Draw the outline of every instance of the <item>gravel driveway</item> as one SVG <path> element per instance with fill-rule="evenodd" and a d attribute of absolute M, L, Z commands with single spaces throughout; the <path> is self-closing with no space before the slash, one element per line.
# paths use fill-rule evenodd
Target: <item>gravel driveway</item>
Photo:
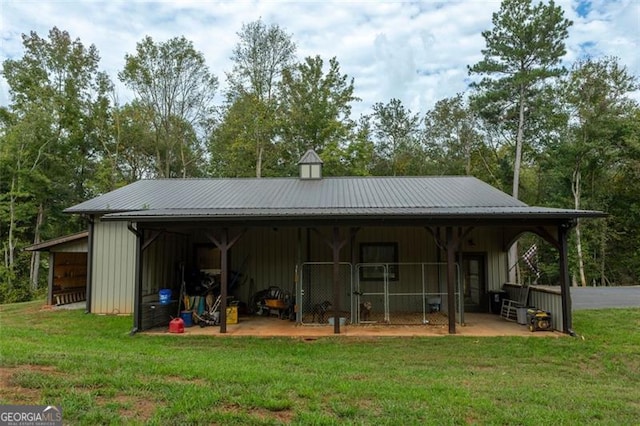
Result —
<path fill-rule="evenodd" d="M 596 309 L 605 308 L 616 308 L 631 307 L 640 308 L 640 286 L 631 286 L 627 287 L 571 287 L 572 310 Z"/>

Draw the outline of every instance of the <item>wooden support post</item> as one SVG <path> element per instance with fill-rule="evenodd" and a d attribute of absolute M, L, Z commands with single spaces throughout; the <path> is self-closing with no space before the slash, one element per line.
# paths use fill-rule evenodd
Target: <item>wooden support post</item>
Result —
<path fill-rule="evenodd" d="M 162 235 L 162 232 L 158 231 L 151 231 L 150 234 L 150 238 L 146 239 L 144 244 L 141 249 L 144 252 L 152 243 L 156 241 L 157 238 L 161 235 Z"/>
<path fill-rule="evenodd" d="M 446 230 L 447 266 L 447 295 L 448 303 L 447 307 L 448 311 L 448 318 L 449 334 L 456 334 L 455 317 L 455 251 L 457 242 L 454 238 L 452 227 L 448 226 Z"/>
<path fill-rule="evenodd" d="M 222 233 L 220 241 L 221 259 L 221 289 L 220 320 L 220 333 L 226 333 L 227 323 L 226 319 L 227 307 L 228 285 L 227 281 L 228 273 L 228 230 L 226 227 Z"/>
<path fill-rule="evenodd" d="M 317 229 L 313 228 L 314 232 L 318 234 L 332 250 L 333 256 L 333 301 L 332 305 L 333 307 L 334 331 L 335 335 L 340 333 L 340 328 L 339 313 L 341 305 L 339 275 L 340 251 L 348 241 L 347 239 L 341 240 L 340 235 L 340 231 L 338 227 L 333 228 L 332 238 L 330 239 L 321 234 Z"/>
<path fill-rule="evenodd" d="M 218 238 L 210 233 L 206 233 L 206 236 L 214 243 L 221 253 L 221 292 L 220 296 L 221 300 L 220 307 L 220 314 L 219 318 L 220 322 L 220 333 L 224 334 L 227 330 L 226 318 L 228 289 L 228 250 L 233 246 L 246 231 L 246 229 L 241 232 L 231 240 L 229 240 L 229 235 L 228 228 L 224 228 Z"/>
<path fill-rule="evenodd" d="M 301 291 L 303 284 L 301 280 L 302 274 L 303 265 L 302 254 L 302 228 L 298 227 L 297 230 L 297 251 L 296 260 L 295 275 L 294 298 L 295 304 L 294 308 L 296 325 L 299 325 L 302 321 L 301 315 L 299 314 L 300 310 L 296 308 L 301 305 Z"/>
<path fill-rule="evenodd" d="M 53 284 L 55 273 L 55 255 L 53 252 L 49 252 L 49 267 L 48 280 L 47 305 L 53 305 Z"/>
<path fill-rule="evenodd" d="M 567 253 L 568 249 L 567 244 L 567 235 L 571 227 L 570 225 L 561 224 L 558 228 L 558 237 L 559 263 L 560 281 L 561 295 L 562 299 L 561 303 L 563 319 L 562 323 L 563 327 L 563 332 L 567 334 L 573 335 L 575 334 L 572 328 L 572 307 L 570 289 L 570 281 L 568 267 L 568 257 Z"/>
<path fill-rule="evenodd" d="M 358 283 L 357 270 L 353 266 L 353 265 L 357 264 L 358 255 L 357 251 L 356 240 L 357 232 L 358 234 L 360 228 L 354 228 L 351 228 L 350 235 L 350 262 L 352 266 L 351 271 L 351 282 L 354 283 Z M 355 293 L 360 291 L 360 288 L 354 288 L 352 283 L 350 291 L 351 320 L 352 324 L 360 324 L 360 310 L 357 302 L 361 299 L 358 297 L 354 304 L 353 297 Z"/>
<path fill-rule="evenodd" d="M 449 330 L 449 334 L 455 334 L 455 301 L 456 279 L 455 257 L 456 251 L 462 247 L 461 242 L 473 229 L 473 226 L 465 229 L 460 228 L 456 236 L 451 226 L 447 226 L 445 230 L 445 237 L 446 241 L 441 241 L 440 232 L 439 228 L 428 227 L 426 228 L 433 236 L 438 248 L 446 249 L 447 255 L 447 303 Z M 463 311 L 463 305 L 460 310 Z M 437 251 L 439 256 L 440 250 Z M 460 317 L 462 321 L 463 316 Z"/>
<path fill-rule="evenodd" d="M 463 293 L 463 286 L 458 286 L 463 280 L 465 275 L 464 264 L 464 239 L 467 235 L 463 233 L 463 228 L 458 228 L 458 242 L 456 250 L 458 251 L 458 279 L 456 282 L 456 287 L 460 295 L 461 299 L 459 309 L 460 317 L 459 319 L 461 324 L 464 324 L 464 313 Z"/>
<path fill-rule="evenodd" d="M 340 334 L 340 308 L 341 304 L 339 278 L 339 273 L 340 251 L 342 247 L 340 243 L 340 235 L 338 227 L 333 227 L 333 240 L 332 244 L 333 258 L 333 300 L 334 298 L 333 308 L 334 330 L 334 334 Z"/>

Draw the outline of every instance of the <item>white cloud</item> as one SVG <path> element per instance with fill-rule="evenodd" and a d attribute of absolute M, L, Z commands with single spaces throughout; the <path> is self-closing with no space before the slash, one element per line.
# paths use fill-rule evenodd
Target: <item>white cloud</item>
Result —
<path fill-rule="evenodd" d="M 203 52 L 212 71 L 224 86 L 225 72 L 231 69 L 230 57 L 242 24 L 262 18 L 265 23 L 278 25 L 293 36 L 300 57 L 320 55 L 326 60 L 336 56 L 343 72 L 354 78 L 357 96 L 363 100 L 353 110 L 355 115 L 368 111 L 372 104 L 398 98 L 411 110 L 423 114 L 438 100 L 466 90 L 468 78 L 466 66 L 479 61 L 484 43 L 481 32 L 491 27 L 491 15 L 501 7 L 497 0 L 403 2 L 347 1 L 336 2 L 312 1 L 228 1 L 216 2 L 207 0 L 173 1 L 90 1 L 0 0 L 0 60 L 19 57 L 23 54 L 21 34 L 35 31 L 44 38 L 53 26 L 67 31 L 86 45 L 95 44 L 102 58 L 101 66 L 117 84 L 121 103 L 130 100 L 131 95 L 117 80 L 117 72 L 123 67 L 125 53 L 135 53 L 135 44 L 148 34 L 159 42 L 182 34 Z M 636 0 L 592 0 L 588 5 L 581 0 L 561 0 L 566 16 L 574 22 L 567 44 L 566 65 L 585 55 L 601 56 L 606 55 L 618 56 L 631 73 L 640 76 L 640 3 Z M 9 104 L 7 83 L 0 78 L 0 106 Z"/>

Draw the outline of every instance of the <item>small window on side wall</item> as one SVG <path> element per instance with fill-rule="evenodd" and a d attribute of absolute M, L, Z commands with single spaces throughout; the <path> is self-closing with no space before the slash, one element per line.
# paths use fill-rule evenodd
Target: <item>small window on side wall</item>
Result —
<path fill-rule="evenodd" d="M 360 261 L 362 264 L 360 270 L 360 279 L 371 281 L 383 281 L 386 268 L 389 281 L 399 281 L 398 258 L 398 244 L 394 242 L 382 242 L 378 243 L 360 243 Z M 371 264 L 367 267 L 366 264 Z"/>

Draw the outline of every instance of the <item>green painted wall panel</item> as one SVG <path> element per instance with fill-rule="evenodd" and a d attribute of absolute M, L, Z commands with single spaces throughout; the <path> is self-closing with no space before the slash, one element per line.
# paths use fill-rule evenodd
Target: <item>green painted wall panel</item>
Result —
<path fill-rule="evenodd" d="M 136 238 L 127 228 L 127 222 L 103 222 L 96 220 L 94 227 L 94 239 L 91 302 L 91 312 L 99 314 L 129 314 L 133 312 L 134 287 L 135 274 Z"/>

